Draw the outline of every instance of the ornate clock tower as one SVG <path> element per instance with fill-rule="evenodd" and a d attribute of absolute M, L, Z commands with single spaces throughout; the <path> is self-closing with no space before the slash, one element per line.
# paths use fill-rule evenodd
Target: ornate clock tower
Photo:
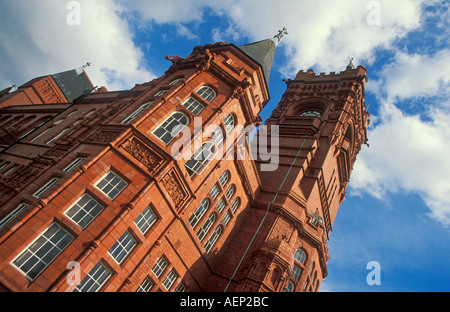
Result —
<path fill-rule="evenodd" d="M 299 72 L 295 79 L 286 81 L 287 89 L 280 102 L 266 122 L 269 135 L 279 135 L 279 167 L 274 171 L 261 171 L 262 160 L 256 161 L 258 168 L 261 187 L 246 216 L 245 225 L 230 245 L 229 252 L 234 254 L 228 264 L 223 263 L 221 267 L 225 276 L 233 272 L 233 277 L 228 281 L 227 290 L 240 291 L 317 291 L 323 278 L 327 277 L 327 263 L 330 257 L 327 244 L 338 209 L 345 197 L 347 184 L 357 155 L 363 144 L 367 143 L 366 129 L 369 123 L 369 115 L 366 109 L 364 91 L 366 80 L 366 69 L 360 66 L 356 68 L 350 63 L 342 73 L 316 74 L 311 70 Z M 273 144 L 266 149 L 275 148 Z"/>

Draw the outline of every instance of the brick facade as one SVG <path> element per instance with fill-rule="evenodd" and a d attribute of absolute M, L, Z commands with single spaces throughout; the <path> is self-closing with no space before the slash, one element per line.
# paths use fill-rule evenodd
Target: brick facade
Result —
<path fill-rule="evenodd" d="M 263 159 L 237 159 L 238 153 L 248 152 L 250 140 L 234 126 L 260 125 L 262 119 L 258 115 L 269 99 L 263 66 L 232 44 L 219 43 L 195 48 L 187 58 L 169 58 L 173 64 L 162 77 L 125 91 L 89 93 L 74 100 L 44 102 L 43 88 L 32 87 L 35 100 L 24 100 L 26 91 L 11 93 L 0 99 L 0 148 L 0 291 L 118 291 L 133 292 L 151 285 L 151 291 L 280 291 L 318 291 L 322 279 L 327 275 L 326 266 L 329 256 L 327 243 L 339 205 L 342 201 L 356 155 L 364 142 L 368 120 L 364 100 L 365 68 L 348 68 L 342 73 L 326 75 L 300 71 L 294 80 L 287 81 L 287 91 L 265 125 L 279 127 L 279 167 L 273 172 L 262 171 Z M 190 156 L 205 142 L 216 138 L 212 132 L 218 125 L 223 135 L 224 149 L 214 150 L 216 157 L 204 164 L 199 171 L 193 173 L 191 157 L 173 158 L 173 149 L 178 150 L 182 143 L 191 143 Z M 163 124 L 175 116 L 187 121 L 187 126 L 177 139 L 166 142 L 159 136 Z M 81 285 L 71 285 L 66 278 L 74 273 L 69 263 L 79 264 Z M 42 85 L 52 80 L 42 76 L 26 85 Z M 319 112 L 321 116 L 301 116 L 306 110 Z M 208 97 L 199 90 L 213 91 L 214 96 Z M 65 239 L 49 235 L 52 229 Z M 194 103 L 201 111 L 185 103 Z M 199 132 L 197 117 L 202 120 Z"/>

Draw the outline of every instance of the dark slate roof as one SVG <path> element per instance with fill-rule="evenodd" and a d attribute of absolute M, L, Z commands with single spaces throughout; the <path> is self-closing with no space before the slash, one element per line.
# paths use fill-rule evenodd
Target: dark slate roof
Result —
<path fill-rule="evenodd" d="M 52 77 L 66 97 L 68 102 L 72 102 L 77 98 L 85 94 L 91 93 L 94 89 L 94 87 L 84 71 L 84 70 L 75 69 L 51 75 Z"/>
<path fill-rule="evenodd" d="M 276 49 L 276 42 L 272 39 L 268 39 L 237 47 L 241 50 L 262 66 L 263 71 L 266 82 L 266 86 L 268 87 L 270 73 L 275 53 Z"/>

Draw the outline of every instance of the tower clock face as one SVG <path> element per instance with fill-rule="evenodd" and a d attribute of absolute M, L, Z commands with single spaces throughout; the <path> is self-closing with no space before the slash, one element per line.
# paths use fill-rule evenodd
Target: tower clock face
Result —
<path fill-rule="evenodd" d="M 314 117 L 321 118 L 322 116 L 321 112 L 314 110 L 310 110 L 306 111 L 300 114 L 300 116 L 305 117 Z"/>

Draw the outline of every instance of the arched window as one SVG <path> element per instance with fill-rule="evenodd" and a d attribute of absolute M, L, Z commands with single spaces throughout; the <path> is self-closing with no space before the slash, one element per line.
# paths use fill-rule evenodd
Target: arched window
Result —
<path fill-rule="evenodd" d="M 181 112 L 175 112 L 167 118 L 156 130 L 154 130 L 153 134 L 166 144 L 170 143 L 189 123 L 189 118 Z"/>
<path fill-rule="evenodd" d="M 235 198 L 231 205 L 231 207 L 234 213 L 235 212 L 236 212 L 240 205 L 240 201 L 241 202 L 239 197 L 238 197 L 236 198 Z"/>
<path fill-rule="evenodd" d="M 201 172 L 206 166 L 215 156 L 215 147 L 214 143 L 208 141 L 203 144 L 201 148 L 196 151 L 191 159 L 187 161 L 185 165 L 186 169 L 192 178 L 195 174 L 200 174 Z"/>
<path fill-rule="evenodd" d="M 228 134 L 234 127 L 235 123 L 235 119 L 233 115 L 231 114 L 229 114 L 224 120 L 225 127 Z"/>
<path fill-rule="evenodd" d="M 216 219 L 216 215 L 213 211 L 203 225 L 199 230 L 197 233 L 197 236 L 200 241 L 202 241 L 205 237 L 213 225 Z"/>
<path fill-rule="evenodd" d="M 208 210 L 209 206 L 209 200 L 206 198 L 202 200 L 202 201 L 195 211 L 191 216 L 189 219 L 189 222 L 193 229 L 195 227 L 206 212 Z"/>
<path fill-rule="evenodd" d="M 211 88 L 207 86 L 204 86 L 197 90 L 197 94 L 198 94 L 207 101 L 210 102 L 216 97 L 216 92 Z"/>
<path fill-rule="evenodd" d="M 222 233 L 222 229 L 223 230 L 221 225 L 219 225 L 213 233 L 205 245 L 205 249 L 208 254 L 212 248 L 219 238 Z"/>
<path fill-rule="evenodd" d="M 305 252 L 301 249 L 297 249 L 297 250 L 294 255 L 294 259 L 299 262 L 299 263 L 304 264 L 305 260 L 306 260 L 306 256 Z"/>
<path fill-rule="evenodd" d="M 225 193 L 228 200 L 230 200 L 234 194 L 235 192 L 235 187 L 234 185 L 230 185 L 226 191 Z"/>
<path fill-rule="evenodd" d="M 181 80 L 182 82 L 182 78 L 179 78 L 175 79 L 168 84 L 172 86 L 180 82 Z"/>
<path fill-rule="evenodd" d="M 285 292 L 293 292 L 294 288 L 294 284 L 290 281 L 289 280 L 284 291 Z"/>
<path fill-rule="evenodd" d="M 211 135 L 213 143 L 218 147 L 222 144 L 223 140 L 223 134 L 222 129 L 221 127 L 217 127 L 212 133 L 212 135 Z"/>
<path fill-rule="evenodd" d="M 205 107 L 202 104 L 192 97 L 189 97 L 188 100 L 183 103 L 183 106 L 193 113 L 193 114 L 198 115 L 202 112 Z"/>
<path fill-rule="evenodd" d="M 225 186 L 229 180 L 229 175 L 230 177 L 229 171 L 225 171 L 219 178 L 219 180 L 222 186 Z"/>
<path fill-rule="evenodd" d="M 315 117 L 320 118 L 322 117 L 322 113 L 316 110 L 309 110 L 307 111 L 303 112 L 299 115 L 301 116 L 304 117 Z"/>

